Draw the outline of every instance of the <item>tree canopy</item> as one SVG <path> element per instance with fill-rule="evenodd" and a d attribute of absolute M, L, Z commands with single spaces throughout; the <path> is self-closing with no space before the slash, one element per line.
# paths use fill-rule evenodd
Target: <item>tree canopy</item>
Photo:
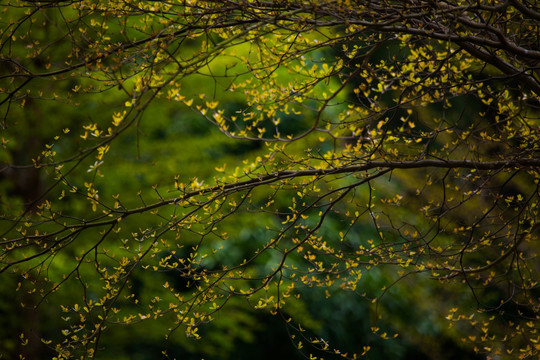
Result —
<path fill-rule="evenodd" d="M 144 353 L 174 358 L 182 348 L 212 358 L 227 358 L 235 341 L 252 342 L 259 320 L 281 319 L 298 356 L 310 358 L 383 358 L 384 344 L 402 341 L 420 349 L 424 357 L 437 356 L 445 344 L 419 344 L 431 333 L 460 346 L 471 358 L 532 359 L 540 354 L 539 315 L 540 45 L 540 6 L 536 0 L 448 1 L 291 0 L 273 1 L 231 0 L 215 1 L 61 0 L 33 1 L 9 0 L 0 5 L 0 181 L 0 307 L 19 318 L 7 317 L 0 336 L 8 339 L 0 350 L 7 356 L 53 356 L 57 359 L 123 358 L 116 342 L 123 336 L 152 341 Z M 357 339 L 337 323 L 333 329 L 321 323 L 333 317 L 352 324 L 363 337 Z M 21 321 L 14 335 L 9 329 Z"/>

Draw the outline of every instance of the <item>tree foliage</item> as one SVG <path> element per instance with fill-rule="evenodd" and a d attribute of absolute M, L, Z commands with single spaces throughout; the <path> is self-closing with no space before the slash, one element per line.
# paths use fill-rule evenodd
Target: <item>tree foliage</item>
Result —
<path fill-rule="evenodd" d="M 57 333 L 30 338 L 23 331 L 20 343 L 40 342 L 54 349 L 57 359 L 92 358 L 107 350 L 106 338 L 142 323 L 163 339 L 163 355 L 167 356 L 167 344 L 178 342 L 180 333 L 196 339 L 225 324 L 219 313 L 228 313 L 239 338 L 250 339 L 241 327 L 253 321 L 237 309 L 250 308 L 282 318 L 298 351 L 309 357 L 369 357 L 371 346 L 367 340 L 356 354 L 338 349 L 320 337 L 302 299 L 316 293 L 322 307 L 338 305 L 333 299 L 347 292 L 370 307 L 371 332 L 382 339 L 404 336 L 385 331 L 385 319 L 397 294 L 413 308 L 435 308 L 449 335 L 486 358 L 535 358 L 540 352 L 538 284 L 540 128 L 540 9 L 537 1 L 373 1 L 353 0 L 317 1 L 186 0 L 182 1 L 9 1 L 1 6 L 0 108 L 2 132 L 0 273 L 22 309 L 37 307 L 64 323 Z M 407 325 L 395 323 L 392 328 L 399 332 Z"/>

